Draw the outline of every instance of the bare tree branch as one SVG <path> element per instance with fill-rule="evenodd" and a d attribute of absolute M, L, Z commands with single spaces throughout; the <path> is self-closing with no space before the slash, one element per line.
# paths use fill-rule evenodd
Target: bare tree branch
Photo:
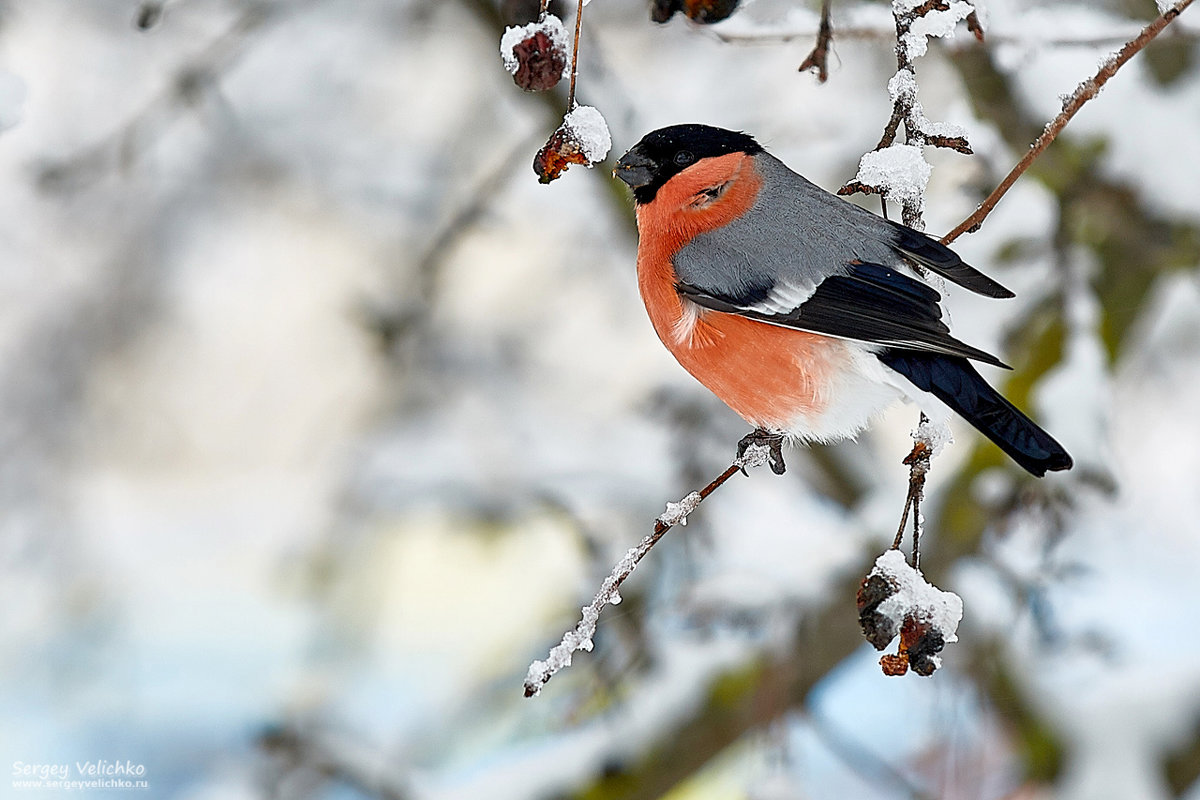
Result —
<path fill-rule="evenodd" d="M 687 516 L 699 506 L 701 502 L 723 485 L 736 473 L 768 463 L 778 475 L 783 470 L 782 459 L 779 455 L 779 436 L 771 445 L 752 440 L 754 434 L 750 434 L 739 448 L 739 454 L 733 463 L 701 490 L 689 494 L 676 503 L 668 503 L 666 512 L 657 518 L 653 530 L 639 544 L 629 550 L 604 581 L 590 604 L 582 609 L 582 618 L 573 629 L 566 632 L 558 645 L 552 648 L 546 660 L 532 662 L 524 683 L 525 697 L 537 696 L 541 689 L 557 672 L 571 663 L 572 654 L 579 650 L 590 650 L 599 615 L 605 605 L 621 602 L 619 589 L 643 558 L 665 533 L 678 524 L 686 524 Z"/>
<path fill-rule="evenodd" d="M 572 51 L 571 71 L 567 103 L 567 114 L 575 108 L 575 101 L 578 66 L 578 56 L 584 4 L 584 0 L 578 0 Z"/>
<path fill-rule="evenodd" d="M 894 8 L 896 71 L 888 86 L 893 105 L 892 114 L 873 153 L 893 147 L 902 122 L 905 132 L 905 143 L 920 148 L 927 146 L 947 148 L 968 155 L 972 152 L 967 140 L 956 127 L 936 124 L 927 119 L 917 96 L 918 90 L 914 60 L 924 52 L 923 46 L 913 55 L 914 41 L 923 41 L 929 34 L 913 33 L 914 24 L 933 12 L 950 12 L 950 6 L 943 0 L 927 0 L 919 6 L 905 10 Z M 922 212 L 923 192 L 897 192 L 886 184 L 886 178 L 877 185 L 869 178 L 864 178 L 864 172 L 870 172 L 865 155 L 857 179 L 846 183 L 838 192 L 839 196 L 857 193 L 886 195 L 890 193 L 900 201 L 902 222 L 917 230 L 923 229 Z"/>
<path fill-rule="evenodd" d="M 818 83 L 825 83 L 828 78 L 827 56 L 832 37 L 832 28 L 830 19 L 832 0 L 823 0 L 819 27 L 816 42 L 813 49 L 799 67 L 798 72 L 817 70 Z"/>
<path fill-rule="evenodd" d="M 1082 82 L 1064 103 L 1062 112 L 1048 124 L 1030 149 L 999 185 L 971 215 L 940 240 L 948 245 L 963 234 L 977 231 L 988 214 L 993 210 L 1000 200 L 1040 154 L 1052 143 L 1083 105 L 1096 96 L 1105 83 L 1127 62 L 1150 42 L 1191 4 L 1193 0 L 1180 0 L 1176 4 L 1144 28 L 1138 36 L 1128 42 L 1115 54 L 1104 62 L 1094 76 Z"/>
<path fill-rule="evenodd" d="M 1028 47 L 1035 45 L 1040 48 L 1101 47 L 1119 46 L 1135 35 L 1132 24 L 1129 34 L 1091 34 L 1074 36 L 1068 31 L 1054 37 L 1031 42 L 1028 35 L 1020 32 L 987 31 L 986 42 L 993 44 L 1012 44 Z M 785 43 L 798 39 L 819 36 L 820 28 L 819 23 L 816 28 L 805 26 L 787 30 L 732 32 L 712 31 L 713 35 L 722 42 L 735 45 L 757 45 L 776 42 Z M 838 26 L 837 39 L 869 42 L 892 43 L 895 28 L 866 26 L 848 27 Z M 965 21 L 969 30 L 977 41 L 985 41 L 983 29 L 978 23 L 977 16 L 972 14 Z M 1172 37 L 1186 41 L 1194 41 L 1199 35 L 1192 30 L 1177 30 Z M 957 42 L 946 43 L 949 49 L 960 49 L 970 45 Z"/>

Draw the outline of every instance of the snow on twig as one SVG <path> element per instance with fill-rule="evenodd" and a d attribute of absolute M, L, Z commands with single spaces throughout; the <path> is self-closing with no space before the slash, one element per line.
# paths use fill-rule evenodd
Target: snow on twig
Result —
<path fill-rule="evenodd" d="M 953 443 L 954 439 L 949 426 L 944 422 L 934 422 L 922 415 L 917 428 L 911 433 L 915 443 L 925 446 L 930 458 L 938 456 L 946 445 Z"/>
<path fill-rule="evenodd" d="M 922 148 L 927 145 L 952 149 L 970 155 L 971 150 L 962 130 L 956 126 L 933 122 L 927 118 L 917 96 L 918 89 L 913 61 L 926 53 L 928 37 L 951 37 L 958 22 L 968 18 L 974 21 L 973 32 L 978 38 L 980 33 L 972 4 L 961 0 L 893 0 L 892 8 L 896 31 L 896 47 L 897 71 L 887 85 L 893 106 L 893 112 L 874 151 L 863 156 L 856 178 L 842 187 L 838 194 L 875 193 L 900 202 L 904 225 L 923 230 L 923 196 L 931 167 L 925 159 Z M 897 146 L 895 139 L 903 122 L 905 130 L 905 143 Z"/>
<path fill-rule="evenodd" d="M 949 244 L 963 234 L 978 231 L 983 221 L 1017 180 L 1033 162 L 1057 137 L 1082 106 L 1097 95 L 1102 87 L 1127 62 L 1151 41 L 1190 5 L 1194 0 L 1179 0 L 1162 11 L 1161 15 L 1144 28 L 1141 32 L 1103 62 L 1096 73 L 1079 84 L 1074 92 L 1064 98 L 1062 112 L 1048 124 L 1029 150 L 995 189 L 972 214 L 941 239 L 942 243 Z M 1164 4 L 1159 3 L 1160 11 Z"/>
<path fill-rule="evenodd" d="M 933 169 L 925 159 L 919 146 L 909 144 L 893 144 L 886 147 L 865 153 L 861 158 L 856 180 L 847 186 L 864 193 L 880 193 L 887 199 L 900 203 L 902 207 L 916 209 L 918 214 L 923 208 L 925 190 Z"/>
<path fill-rule="evenodd" d="M 703 500 L 698 492 L 692 492 L 677 502 L 668 502 L 664 513 L 657 518 L 656 522 L 667 526 L 680 525 L 686 525 L 688 515 L 698 507 Z"/>
<path fill-rule="evenodd" d="M 771 451 L 769 446 L 755 443 L 747 446 L 742 454 L 721 474 L 701 490 L 689 493 L 678 502 L 668 502 L 665 512 L 656 519 L 653 531 L 627 552 L 613 568 L 596 593 L 591 603 L 581 609 L 581 618 L 574 628 L 565 632 L 558 645 L 550 650 L 547 659 L 534 661 L 529 667 L 524 683 L 525 697 L 537 696 L 544 685 L 560 670 L 570 665 L 575 652 L 581 650 L 590 651 L 601 611 L 607 605 L 616 605 L 621 602 L 620 587 L 654 545 L 675 525 L 685 525 L 687 516 L 695 510 L 703 500 L 738 472 L 770 463 Z"/>
<path fill-rule="evenodd" d="M 611 148 L 611 135 L 605 119 L 597 109 L 591 106 L 574 106 L 564 118 L 563 126 L 579 144 L 583 156 L 589 162 L 589 166 L 606 158 Z"/>

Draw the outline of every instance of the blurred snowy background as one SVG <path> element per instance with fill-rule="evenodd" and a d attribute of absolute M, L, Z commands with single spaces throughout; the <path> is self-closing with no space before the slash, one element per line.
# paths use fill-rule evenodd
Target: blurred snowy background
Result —
<path fill-rule="evenodd" d="M 515 89 L 496 52 L 501 29 L 524 4 L 489 0 L 10 0 L 0 4 L 0 605 L 0 765 L 124 761 L 145 765 L 149 796 L 167 798 L 633 799 L 936 798 L 1200 798 L 1200 639 L 1189 593 L 1200 574 L 1200 146 L 1199 11 L 1188 11 L 1093 100 L 959 252 L 1020 294 L 1006 303 L 950 292 L 954 329 L 1018 368 L 990 375 L 1074 452 L 1077 470 L 1033 482 L 966 428 L 932 469 L 924 568 L 967 605 L 959 637 L 935 677 L 884 678 L 856 626 L 854 587 L 892 535 L 903 501 L 913 408 L 897 408 L 859 442 L 790 453 L 788 475 L 737 478 L 655 549 L 602 619 L 595 647 L 530 701 L 520 695 L 525 667 L 559 639 L 617 557 L 642 536 L 662 507 L 723 469 L 745 426 L 676 366 L 654 337 L 636 293 L 631 203 L 603 166 L 538 186 L 529 162 L 563 113 L 564 95 L 530 96 Z M 643 0 L 603 0 L 587 6 L 578 99 L 601 109 L 612 127 L 615 158 L 651 128 L 691 120 L 747 130 L 820 186 L 847 182 L 889 118 L 887 82 L 895 68 L 888 5 L 838 0 L 829 83 L 796 71 L 812 44 L 817 5 L 758 0 L 718 27 L 650 23 Z M 930 232 L 949 231 L 999 181 L 1082 78 L 1158 12 L 1151 0 L 984 0 L 985 45 L 962 27 L 917 64 L 926 114 L 965 126 L 976 156 L 937 151 L 925 214 Z"/>

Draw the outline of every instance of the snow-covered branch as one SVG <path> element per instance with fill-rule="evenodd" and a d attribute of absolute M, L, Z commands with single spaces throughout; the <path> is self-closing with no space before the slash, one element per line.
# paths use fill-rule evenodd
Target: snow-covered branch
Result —
<path fill-rule="evenodd" d="M 903 224 L 918 230 L 923 230 L 923 199 L 931 168 L 923 154 L 923 146 L 945 147 L 966 154 L 972 153 L 964 131 L 957 126 L 929 121 L 917 97 L 918 90 L 914 61 L 927 52 L 929 37 L 951 37 L 958 22 L 969 19 L 974 20 L 969 25 L 977 38 L 981 36 L 973 5 L 962 0 L 928 0 L 918 3 L 913 0 L 893 0 L 892 10 L 895 23 L 897 71 L 887 86 L 894 110 L 874 151 L 863 155 L 856 179 L 843 186 L 838 193 L 844 195 L 855 193 L 879 194 L 901 204 Z M 894 143 L 902 123 L 905 130 L 905 143 Z"/>
<path fill-rule="evenodd" d="M 772 448 L 767 444 L 749 443 L 728 468 L 701 490 L 691 492 L 678 502 L 668 502 L 664 513 L 656 519 L 653 531 L 627 552 L 613 568 L 596 593 L 591 603 L 581 609 L 581 618 L 574 628 L 566 632 L 558 645 L 551 649 L 546 660 L 537 660 L 530 665 L 524 684 L 525 697 L 535 696 L 554 674 L 571 664 L 573 654 L 579 650 L 591 651 L 600 612 L 607 605 L 618 605 L 621 601 L 619 589 L 644 557 L 666 532 L 677 525 L 686 525 L 688 515 L 696 509 L 702 501 L 735 474 L 770 463 L 774 466 Z"/>
<path fill-rule="evenodd" d="M 986 217 L 1017 180 L 1033 162 L 1057 137 L 1073 117 L 1088 101 L 1097 96 L 1103 86 L 1127 62 L 1150 42 L 1190 5 L 1193 0 L 1181 0 L 1162 9 L 1161 14 L 1135 37 L 1104 61 L 1093 76 L 1081 82 L 1071 94 L 1063 97 L 1062 112 L 1044 127 L 1043 132 L 1000 184 L 971 215 L 942 238 L 943 244 L 952 242 L 964 233 L 977 231 Z"/>

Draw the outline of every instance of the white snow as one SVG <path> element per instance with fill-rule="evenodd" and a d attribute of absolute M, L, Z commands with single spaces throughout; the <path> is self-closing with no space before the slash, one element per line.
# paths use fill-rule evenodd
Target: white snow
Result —
<path fill-rule="evenodd" d="M 771 451 L 767 445 L 754 443 L 749 445 L 744 452 L 738 462 L 741 467 L 745 469 L 766 465 L 770 461 Z"/>
<path fill-rule="evenodd" d="M 879 575 L 896 587 L 896 591 L 878 606 L 878 613 L 890 620 L 898 632 L 905 617 L 912 616 L 918 620 L 927 622 L 942 634 L 947 644 L 957 641 L 956 631 L 963 614 L 963 604 L 959 595 L 941 590 L 926 581 L 920 571 L 909 566 L 902 551 L 890 549 L 877 558 L 869 576 Z"/>
<path fill-rule="evenodd" d="M 917 97 L 919 89 L 914 73 L 907 69 L 899 69 L 888 83 L 888 92 L 893 103 L 903 99 L 911 109 L 910 118 L 915 127 L 927 136 L 958 137 L 965 137 L 966 131 L 963 127 L 950 123 L 933 121 L 926 117 L 923 107 Z"/>
<path fill-rule="evenodd" d="M 924 443 L 929 449 L 931 458 L 938 456 L 947 445 L 954 442 L 954 438 L 947 422 L 943 420 L 936 421 L 926 418 L 920 421 L 917 428 L 913 430 L 912 435 L 914 442 Z"/>
<path fill-rule="evenodd" d="M 922 207 L 924 194 L 932 171 L 930 164 L 926 161 L 919 146 L 905 144 L 896 144 L 882 149 L 865 153 L 861 159 L 856 179 L 863 184 L 879 187 L 888 199 L 903 204 L 912 203 Z"/>
<path fill-rule="evenodd" d="M 595 633 L 600 613 L 605 605 L 621 603 L 618 587 L 633 570 L 658 539 L 651 533 L 645 537 L 634 547 L 628 550 L 622 559 L 616 564 L 595 595 L 591 603 L 581 609 L 581 618 L 574 628 L 564 634 L 559 644 L 551 649 L 546 660 L 535 660 L 528 669 L 524 683 L 526 696 L 536 696 L 554 674 L 571 664 L 573 653 L 578 650 L 590 651 L 593 645 L 592 638 Z M 695 493 L 697 498 L 695 502 L 699 504 L 699 495 Z"/>
<path fill-rule="evenodd" d="M 581 105 L 576 107 L 564 117 L 562 127 L 568 131 L 579 146 L 584 156 L 593 164 L 604 160 L 611 148 L 611 135 L 607 124 L 601 113 L 592 106 Z"/>
<path fill-rule="evenodd" d="M 901 44 L 905 50 L 910 62 L 926 54 L 929 37 L 948 38 L 953 36 L 957 23 L 965 19 L 974 8 L 970 3 L 959 0 L 954 0 L 945 11 L 932 10 L 913 21 Z M 898 13 L 905 13 L 920 3 L 915 0 L 895 0 L 894 7 Z"/>
<path fill-rule="evenodd" d="M 504 65 L 510 74 L 515 74 L 519 68 L 519 63 L 513 51 L 518 44 L 539 32 L 545 34 L 551 41 L 554 48 L 569 56 L 571 49 L 571 39 L 561 19 L 553 14 L 547 13 L 540 20 L 521 26 L 511 26 L 506 29 L 501 38 L 499 48 Z M 564 72 L 568 68 L 564 62 Z"/>
<path fill-rule="evenodd" d="M 551 649 L 546 660 L 535 660 L 528 669 L 524 683 L 526 694 L 536 696 L 553 675 L 571 664 L 573 653 L 578 650 L 590 651 L 592 647 L 592 638 L 600 610 L 595 603 L 582 608 L 583 616 L 575 628 L 565 633 L 558 645 Z M 606 598 L 600 605 L 608 603 Z"/>
<path fill-rule="evenodd" d="M 1061 111 L 1067 111 L 1069 107 L 1081 98 L 1090 97 L 1089 102 L 1102 91 L 1102 87 L 1098 87 L 1094 76 L 1090 76 L 1083 80 L 1069 93 L 1060 94 Z M 1097 72 L 1111 66 L 1114 56 L 1108 56 L 1100 61 L 1097 66 Z M 1044 128 L 1048 129 L 1052 126 L 1053 120 L 1049 120 Z"/>
<path fill-rule="evenodd" d="M 664 525 L 686 525 L 688 515 L 698 507 L 702 500 L 699 493 L 693 491 L 678 502 L 667 502 L 665 512 L 656 519 Z"/>
<path fill-rule="evenodd" d="M 888 82 L 888 90 L 889 96 L 893 103 L 902 98 L 914 103 L 919 89 L 914 73 L 906 69 L 899 69 Z"/>

